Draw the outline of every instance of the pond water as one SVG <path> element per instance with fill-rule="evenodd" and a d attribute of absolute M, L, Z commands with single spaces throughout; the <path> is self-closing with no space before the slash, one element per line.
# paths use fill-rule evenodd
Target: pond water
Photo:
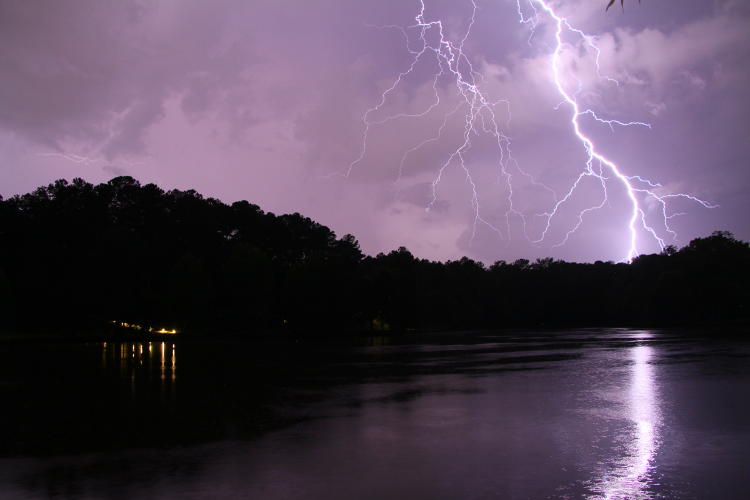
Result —
<path fill-rule="evenodd" d="M 750 459 L 750 343 L 720 339 L 720 332 L 691 333 L 651 330 L 595 329 L 570 331 L 439 334 L 369 339 L 365 341 L 270 344 L 247 342 L 7 342 L 0 344 L 0 499 L 238 499 L 376 499 L 387 498 L 490 499 L 606 498 L 615 499 L 745 499 Z"/>

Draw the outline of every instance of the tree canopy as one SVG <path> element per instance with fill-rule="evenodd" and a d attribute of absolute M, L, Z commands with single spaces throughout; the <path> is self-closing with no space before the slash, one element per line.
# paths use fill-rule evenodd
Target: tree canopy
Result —
<path fill-rule="evenodd" d="M 662 254 L 642 255 L 629 264 L 608 262 L 574 263 L 551 259 L 500 261 L 488 266 L 467 257 L 440 263 L 414 257 L 405 247 L 371 257 L 363 254 L 354 235 L 339 238 L 329 228 L 298 213 L 276 215 L 244 200 L 229 205 L 191 190 L 164 191 L 154 184 L 142 185 L 132 177 L 119 177 L 95 186 L 80 179 L 60 180 L 27 194 L 0 201 L 0 329 L 57 331 L 96 330 L 114 320 L 167 327 L 208 335 L 297 335 L 374 330 L 396 331 L 530 326 L 674 324 L 747 320 L 750 300 L 750 247 L 723 230 L 692 241 L 683 249 L 667 248 Z"/>

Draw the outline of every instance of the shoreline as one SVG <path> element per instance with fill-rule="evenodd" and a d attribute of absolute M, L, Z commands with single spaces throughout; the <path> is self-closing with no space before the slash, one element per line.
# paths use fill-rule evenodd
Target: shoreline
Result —
<path fill-rule="evenodd" d="M 26 332 L 20 331 L 0 332 L 0 343 L 32 341 L 75 342 L 126 342 L 130 341 L 137 342 L 234 342 L 293 343 L 312 341 L 353 341 L 371 338 L 417 338 L 423 336 L 451 336 L 489 334 L 557 333 L 566 331 L 609 330 L 629 331 L 652 330 L 664 333 L 677 332 L 683 335 L 707 337 L 745 339 L 750 340 L 750 323 L 743 321 L 736 322 L 696 324 L 690 325 L 656 325 L 604 326 L 600 325 L 524 326 L 498 328 L 442 329 L 395 331 L 377 331 L 333 332 L 326 334 L 311 332 L 301 335 L 290 332 L 266 333 L 221 333 L 217 334 L 193 333 L 168 334 L 137 332 L 131 330 L 94 332 L 90 331 L 76 333 L 68 331 L 46 332 Z"/>

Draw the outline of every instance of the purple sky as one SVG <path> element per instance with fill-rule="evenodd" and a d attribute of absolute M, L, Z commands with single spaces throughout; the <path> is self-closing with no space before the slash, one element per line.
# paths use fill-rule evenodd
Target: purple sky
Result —
<path fill-rule="evenodd" d="M 52 0 L 31 2 L 0 0 L 0 195 L 23 193 L 60 177 L 102 182 L 116 175 L 130 175 L 165 188 L 194 189 L 227 202 L 246 199 L 276 213 L 302 212 L 342 234 L 353 233 L 368 254 L 406 245 L 416 256 L 442 260 L 465 255 L 488 262 L 550 256 L 570 260 L 621 260 L 627 254 L 629 203 L 621 184 L 605 171 L 608 203 L 589 213 L 563 246 L 556 246 L 577 223 L 578 211 L 601 203 L 601 183 L 590 177 L 554 217 L 542 243 L 532 243 L 544 230 L 542 214 L 563 197 L 585 166 L 586 154 L 570 128 L 570 107 L 561 106 L 550 68 L 554 32 L 549 18 L 541 14 L 535 32 L 519 21 L 515 0 L 477 0 L 476 20 L 463 48 L 483 94 L 491 101 L 508 100 L 494 108 L 519 167 L 530 175 L 513 177 L 514 207 L 527 218 L 526 236 L 519 215 L 506 219 L 508 191 L 499 174 L 498 152 L 488 134 L 476 134 L 464 160 L 476 188 L 481 217 L 502 233 L 475 221 L 471 186 L 464 171 L 455 161 L 443 171 L 431 211 L 432 187 L 441 166 L 462 141 L 464 110 L 447 121 L 442 137 L 402 159 L 405 152 L 437 133 L 446 113 L 457 106 L 456 85 L 447 78 L 437 79 L 438 106 L 424 116 L 391 120 L 369 128 L 367 154 L 344 176 L 352 162 L 360 156 L 364 130 L 363 113 L 380 102 L 381 95 L 412 62 L 402 32 L 384 25 L 410 26 L 419 11 L 419 0 L 239 0 L 205 1 Z M 750 240 L 749 154 L 750 8 L 744 0 L 646 0 L 604 13 L 604 0 L 549 0 L 559 14 L 598 39 L 602 74 L 618 79 L 620 86 L 596 75 L 593 55 L 571 36 L 562 61 L 566 88 L 585 106 L 608 118 L 649 122 L 653 128 L 608 128 L 583 117 L 580 122 L 601 153 L 618 164 L 625 175 L 640 175 L 660 184 L 657 194 L 687 193 L 720 206 L 711 210 L 691 201 L 670 198 L 671 225 L 678 235 L 674 241 L 659 223 L 660 205 L 642 199 L 644 213 L 662 238 L 679 246 L 715 230 L 731 230 L 740 239 Z M 378 122 L 391 115 L 423 113 L 435 100 L 432 57 L 402 81 L 370 119 Z M 456 45 L 465 33 L 472 14 L 471 0 L 425 0 L 425 20 L 443 20 L 444 35 Z M 638 231 L 638 252 L 658 252 L 657 242 L 644 231 Z M 412 51 L 417 45 L 416 30 L 407 30 Z"/>

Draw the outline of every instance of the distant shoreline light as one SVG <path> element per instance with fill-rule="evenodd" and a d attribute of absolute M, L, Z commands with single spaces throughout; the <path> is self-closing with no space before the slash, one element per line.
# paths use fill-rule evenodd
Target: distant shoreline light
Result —
<path fill-rule="evenodd" d="M 111 320 L 110 323 L 118 327 L 132 329 L 138 331 L 145 331 L 149 333 L 160 334 L 174 335 L 178 333 L 178 330 L 173 328 L 169 329 L 163 327 L 156 329 L 153 327 L 144 328 L 142 325 L 138 324 L 119 321 L 115 320 Z"/>

